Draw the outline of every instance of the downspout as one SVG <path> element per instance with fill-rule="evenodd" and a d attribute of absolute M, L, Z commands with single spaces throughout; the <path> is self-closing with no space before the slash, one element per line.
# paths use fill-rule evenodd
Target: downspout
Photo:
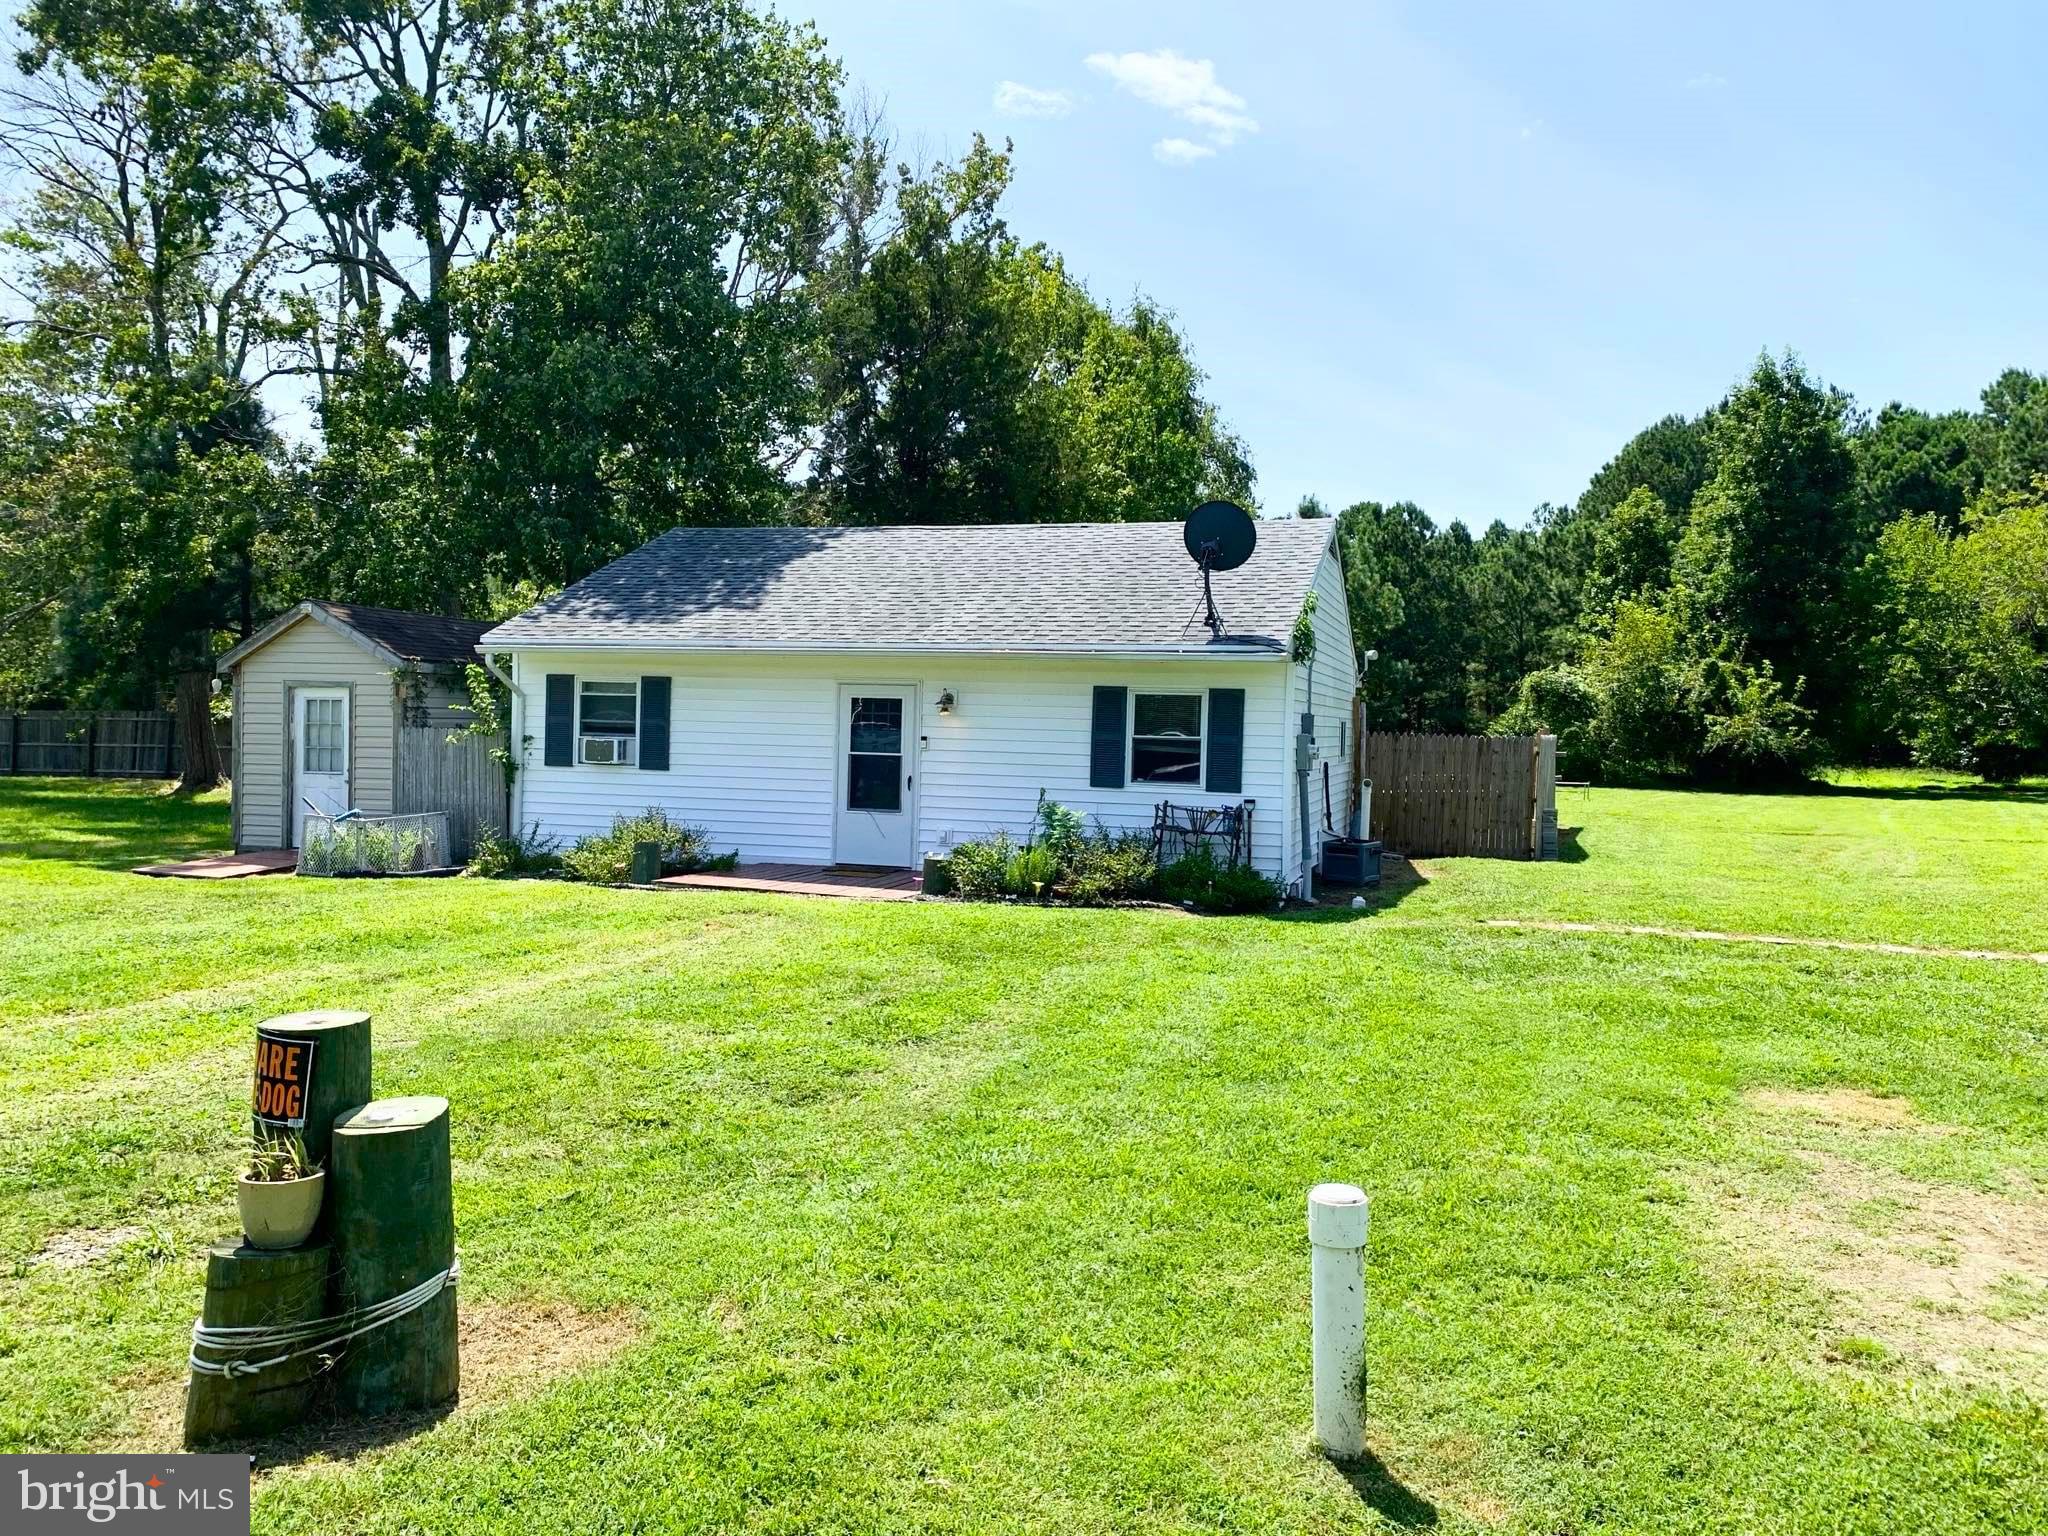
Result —
<path fill-rule="evenodd" d="M 523 825 L 522 808 L 523 753 L 521 749 L 523 717 L 523 700 L 514 676 L 500 665 L 493 655 L 479 647 L 480 661 L 487 672 L 507 689 L 508 697 L 506 748 L 513 766 L 506 797 L 507 836 L 517 837 Z"/>
<path fill-rule="evenodd" d="M 1304 668 L 1304 693 L 1295 745 L 1295 759 L 1298 794 L 1298 817 L 1301 839 L 1301 888 L 1304 901 L 1314 901 L 1313 877 L 1314 861 L 1311 851 L 1312 823 L 1311 804 L 1311 756 L 1314 738 L 1313 687 L 1314 656 L 1312 651 Z"/>

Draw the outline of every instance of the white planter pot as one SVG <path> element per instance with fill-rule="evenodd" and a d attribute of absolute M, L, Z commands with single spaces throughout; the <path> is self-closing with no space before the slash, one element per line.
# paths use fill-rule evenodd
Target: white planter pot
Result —
<path fill-rule="evenodd" d="M 281 1249 L 293 1247 L 305 1241 L 317 1223 L 324 1195 L 325 1169 L 320 1169 L 303 1178 L 279 1182 L 254 1181 L 245 1176 L 238 1179 L 237 1196 L 244 1237 L 250 1246 L 262 1249 Z"/>

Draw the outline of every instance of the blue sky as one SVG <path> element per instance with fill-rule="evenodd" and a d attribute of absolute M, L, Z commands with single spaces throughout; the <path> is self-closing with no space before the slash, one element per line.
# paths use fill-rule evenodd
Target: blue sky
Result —
<path fill-rule="evenodd" d="M 2048 367 L 2048 99 L 2037 70 L 2048 49 L 2048 8 L 2036 5 L 1604 4 L 1058 4 L 1019 0 L 782 0 L 783 14 L 814 19 L 854 81 L 884 99 L 902 142 L 933 155 L 957 154 L 976 129 L 1015 139 L 1016 181 L 1006 207 L 1014 231 L 1057 248 L 1098 298 L 1120 304 L 1140 289 L 1175 311 L 1210 379 L 1210 392 L 1253 451 L 1264 510 L 1287 511 L 1310 490 L 1335 507 L 1363 497 L 1416 500 L 1439 520 L 1523 522 L 1537 502 L 1570 500 L 1630 434 L 1663 414 L 1711 405 L 1764 347 L 1789 347 L 1871 409 L 1893 398 L 1936 409 L 1968 405 L 2003 366 Z"/>

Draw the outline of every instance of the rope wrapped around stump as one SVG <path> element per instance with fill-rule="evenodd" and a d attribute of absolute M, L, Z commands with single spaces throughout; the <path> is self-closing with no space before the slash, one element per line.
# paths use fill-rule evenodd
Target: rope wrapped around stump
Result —
<path fill-rule="evenodd" d="M 399 1295 L 336 1318 L 320 1318 L 279 1327 L 251 1326 L 212 1327 L 196 1321 L 188 1365 L 195 1374 L 229 1377 L 252 1376 L 296 1358 L 324 1353 L 419 1310 L 459 1281 L 460 1264 L 459 1254 L 448 1267 Z M 274 1348 L 282 1352 L 265 1359 L 202 1360 L 200 1350 L 246 1354 Z M 324 1338 L 318 1336 L 339 1325 L 353 1325 Z"/>

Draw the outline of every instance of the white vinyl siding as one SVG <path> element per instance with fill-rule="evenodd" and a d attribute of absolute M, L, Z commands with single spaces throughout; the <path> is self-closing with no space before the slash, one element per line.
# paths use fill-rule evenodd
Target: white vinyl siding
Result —
<path fill-rule="evenodd" d="M 791 676 L 793 663 L 743 659 L 607 653 L 516 653 L 513 666 L 522 697 L 525 743 L 515 790 L 521 820 L 568 839 L 607 829 L 615 815 L 659 806 L 681 819 L 707 828 L 718 853 L 738 847 L 747 861 L 830 862 L 836 761 L 837 685 L 831 673 Z M 672 678 L 669 770 L 544 764 L 545 678 L 552 673 L 613 679 L 624 676 L 667 675 Z"/>
<path fill-rule="evenodd" d="M 352 690 L 349 717 L 349 782 L 351 804 L 369 814 L 389 814 L 393 808 L 396 696 L 390 666 L 351 639 L 314 620 L 304 618 L 243 658 L 236 668 L 234 699 L 239 754 L 233 770 L 240 849 L 285 847 L 290 834 L 287 814 L 290 689 L 297 687 L 343 687 Z"/>
<path fill-rule="evenodd" d="M 1330 807 L 1339 835 L 1346 831 L 1351 765 L 1358 744 L 1352 739 L 1352 705 L 1357 683 L 1356 658 L 1341 564 L 1334 544 L 1319 565 L 1312 587 L 1317 596 L 1317 608 L 1312 620 L 1317 642 L 1313 668 L 1290 665 L 1289 703 L 1284 734 L 1290 781 L 1287 850 L 1289 880 L 1299 877 L 1301 853 L 1298 810 L 1293 797 L 1292 750 L 1300 713 L 1306 707 L 1313 713 L 1317 756 L 1308 789 L 1314 856 L 1319 858 L 1321 838 L 1329 835 L 1324 825 L 1323 764 L 1329 764 Z M 1305 707 L 1303 700 L 1312 670 L 1312 697 Z"/>
<path fill-rule="evenodd" d="M 1039 790 L 1114 828 L 1150 829 L 1156 803 L 1228 804 L 1255 798 L 1254 859 L 1269 874 L 1280 868 L 1287 789 L 1280 756 L 1283 663 L 1006 657 L 710 655 L 528 651 L 513 657 L 526 736 L 517 788 L 520 820 L 569 839 L 607 828 L 616 814 L 657 806 L 707 829 L 714 851 L 738 850 L 743 861 L 832 862 L 840 687 L 867 684 L 916 687 L 919 711 L 906 725 L 919 823 L 916 856 L 1003 829 L 1021 835 L 1031 824 Z M 1094 789 L 1089 781 L 1093 688 L 1099 684 L 1166 693 L 1240 687 L 1246 694 L 1242 794 L 1212 795 L 1193 787 L 1132 783 L 1121 789 Z M 672 679 L 670 768 L 667 772 L 546 766 L 543 761 L 544 689 L 547 674 L 600 677 L 666 675 Z M 948 689 L 956 696 L 951 713 L 938 715 L 935 700 Z"/>

